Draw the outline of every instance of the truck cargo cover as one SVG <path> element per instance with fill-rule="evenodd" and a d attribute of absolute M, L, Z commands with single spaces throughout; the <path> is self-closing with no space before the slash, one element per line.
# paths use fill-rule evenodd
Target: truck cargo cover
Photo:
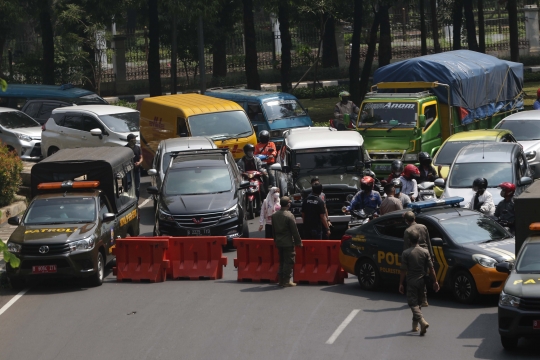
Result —
<path fill-rule="evenodd" d="M 451 93 L 449 101 L 446 87 L 437 87 L 432 90 L 441 102 L 466 109 L 469 115 L 461 119 L 463 124 L 472 122 L 474 118 L 480 118 L 492 115 L 497 112 L 522 107 L 523 69 L 523 64 L 502 60 L 492 56 L 468 50 L 457 50 L 431 55 L 423 56 L 390 64 L 375 71 L 373 79 L 374 84 L 382 82 L 406 82 L 417 81 L 438 82 L 450 85 Z"/>

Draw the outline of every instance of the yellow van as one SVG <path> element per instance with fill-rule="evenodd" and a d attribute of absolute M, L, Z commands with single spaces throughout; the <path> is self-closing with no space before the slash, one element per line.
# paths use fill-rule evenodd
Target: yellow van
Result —
<path fill-rule="evenodd" d="M 258 142 L 253 127 L 242 107 L 235 102 L 197 94 L 180 94 L 145 98 L 140 103 L 140 141 L 143 158 L 143 169 L 150 169 L 155 153 L 160 141 L 177 137 L 200 136 L 208 137 L 220 148 L 228 148 L 236 160 L 243 156 L 243 147 L 249 143 L 254 145 Z"/>

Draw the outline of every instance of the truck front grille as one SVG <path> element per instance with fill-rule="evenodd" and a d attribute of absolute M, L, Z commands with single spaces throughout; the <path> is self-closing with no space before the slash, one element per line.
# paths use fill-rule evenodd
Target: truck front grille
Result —
<path fill-rule="evenodd" d="M 41 256 L 56 255 L 60 254 L 69 253 L 69 244 L 65 243 L 61 244 L 22 244 L 21 254 L 24 255 Z M 48 251 L 42 254 L 38 250 L 43 246 L 48 246 Z"/>
<path fill-rule="evenodd" d="M 540 299 L 528 299 L 522 298 L 520 301 L 520 303 L 519 308 L 525 310 L 540 310 Z"/>
<path fill-rule="evenodd" d="M 384 160 L 401 160 L 403 156 L 403 152 L 379 152 L 375 151 L 373 152 L 368 152 L 370 159 L 375 161 Z"/>

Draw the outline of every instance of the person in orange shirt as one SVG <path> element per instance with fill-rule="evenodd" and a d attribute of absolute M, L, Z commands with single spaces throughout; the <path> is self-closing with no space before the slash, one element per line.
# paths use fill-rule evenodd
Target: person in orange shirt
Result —
<path fill-rule="evenodd" d="M 268 170 L 269 166 L 275 163 L 277 154 L 277 150 L 275 144 L 269 140 L 271 136 L 267 130 L 264 130 L 259 133 L 259 143 L 255 146 L 255 150 L 254 154 L 263 162 L 263 166 Z M 274 177 L 272 172 L 268 171 L 269 182 L 271 187 L 275 185 Z"/>

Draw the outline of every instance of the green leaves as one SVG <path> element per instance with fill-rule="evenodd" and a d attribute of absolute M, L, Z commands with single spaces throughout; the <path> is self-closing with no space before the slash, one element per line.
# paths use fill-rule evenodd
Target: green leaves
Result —
<path fill-rule="evenodd" d="M 18 258 L 13 254 L 8 251 L 7 246 L 0 238 L 0 251 L 2 251 L 4 258 L 5 263 L 9 263 L 12 268 L 18 268 L 20 265 L 20 259 Z"/>

